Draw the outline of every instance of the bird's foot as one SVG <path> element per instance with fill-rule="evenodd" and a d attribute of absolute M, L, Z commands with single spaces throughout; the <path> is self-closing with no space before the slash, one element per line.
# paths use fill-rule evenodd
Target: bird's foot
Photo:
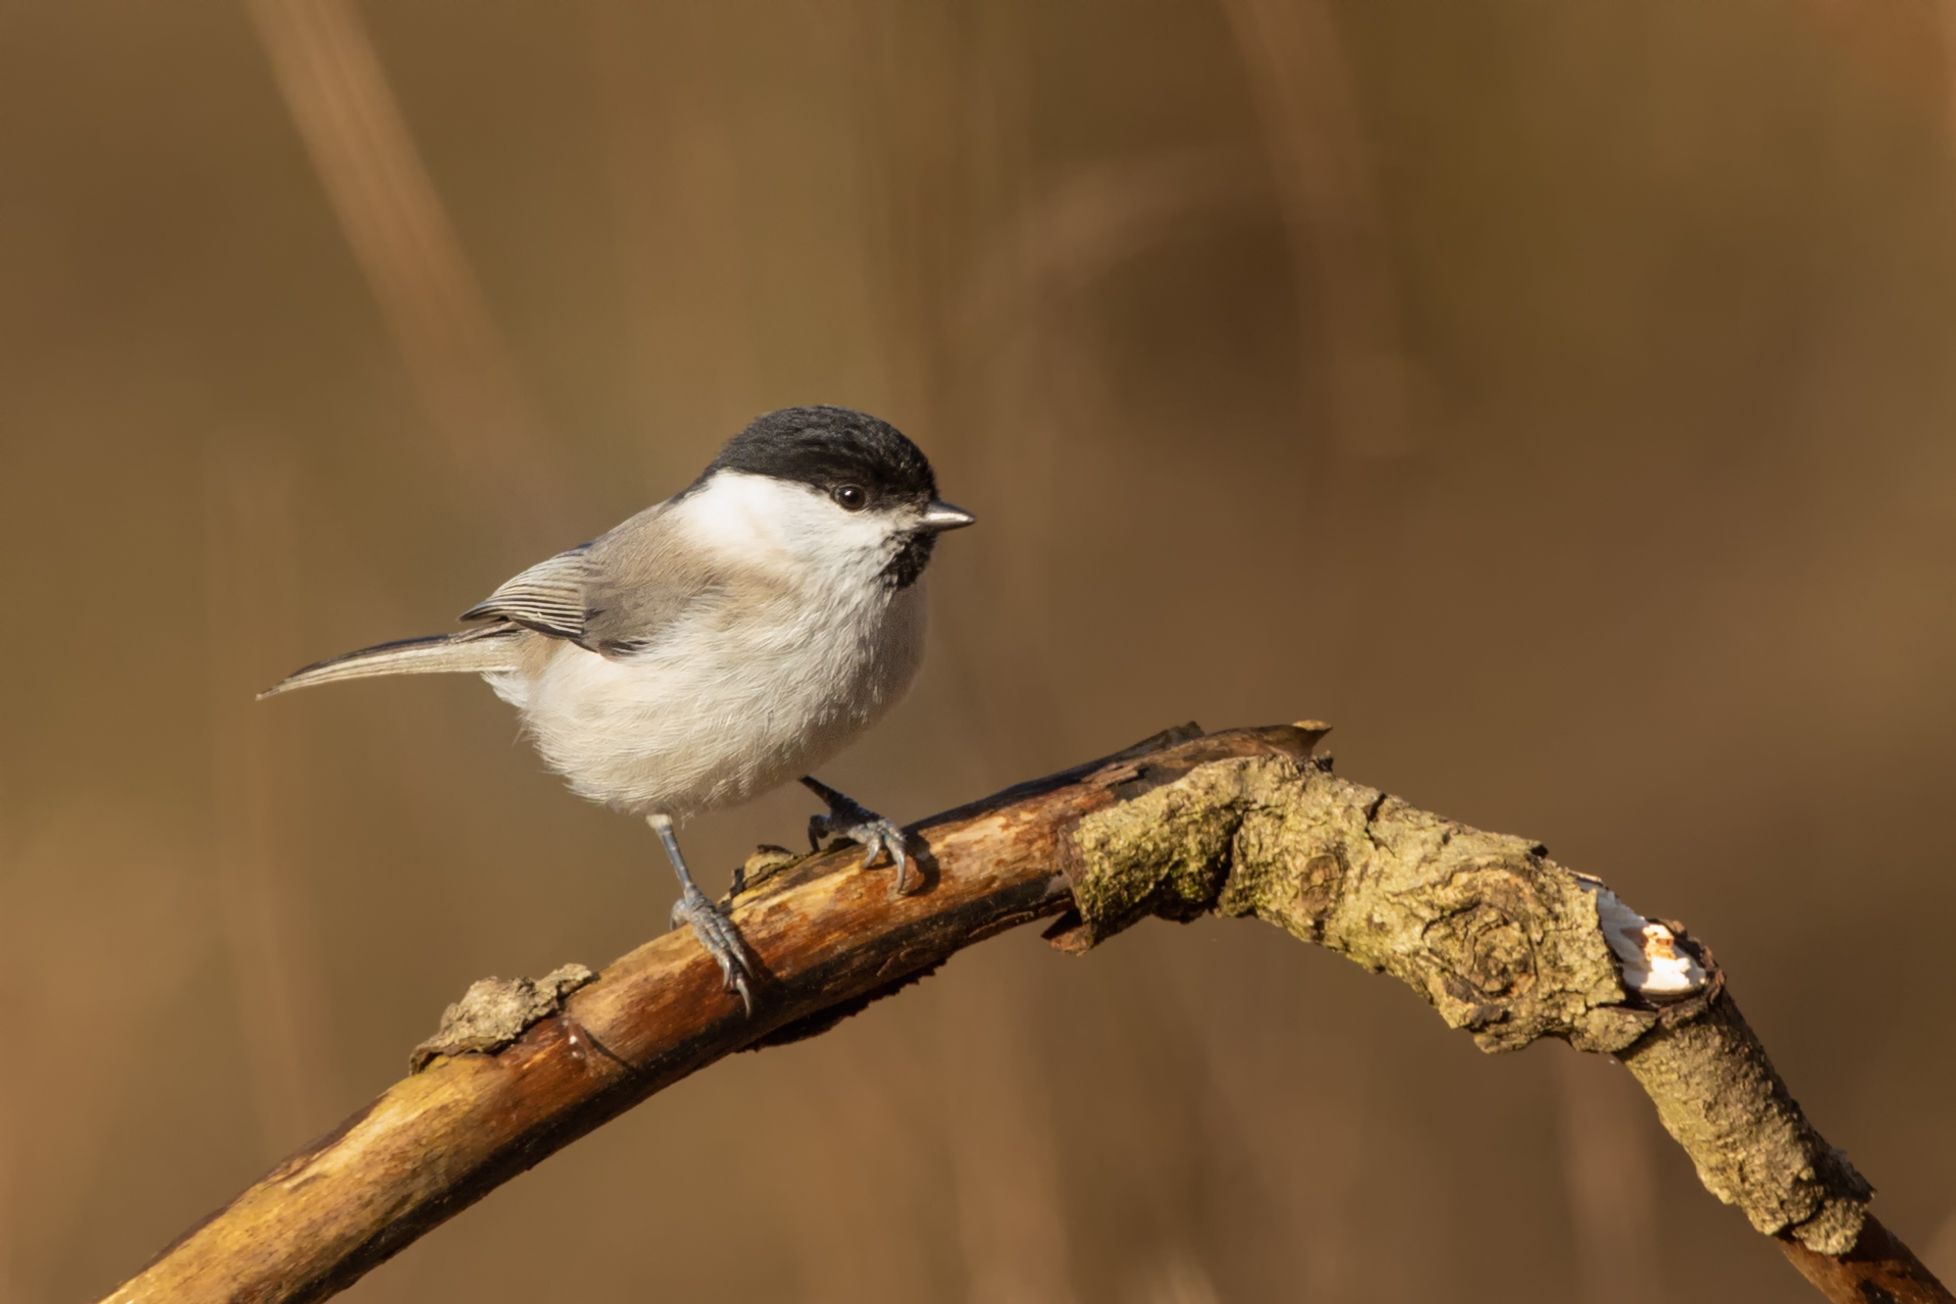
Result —
<path fill-rule="evenodd" d="M 688 924 L 704 949 L 718 964 L 722 972 L 724 990 L 737 993 L 748 1016 L 753 1014 L 753 975 L 744 945 L 735 926 L 703 893 L 689 883 L 672 909 L 671 922 L 676 929 L 682 921 Z"/>
<path fill-rule="evenodd" d="M 865 848 L 861 868 L 869 868 L 881 854 L 887 853 L 896 872 L 892 895 L 903 895 L 907 890 L 909 861 L 904 831 L 894 822 L 871 811 L 850 797 L 811 778 L 801 780 L 829 806 L 828 813 L 810 816 L 809 835 L 812 850 L 826 850 L 843 841 L 855 843 Z"/>

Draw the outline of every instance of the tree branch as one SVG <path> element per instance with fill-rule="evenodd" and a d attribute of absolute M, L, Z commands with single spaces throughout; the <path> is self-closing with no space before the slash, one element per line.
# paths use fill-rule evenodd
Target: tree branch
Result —
<path fill-rule="evenodd" d="M 1475 830 L 1338 777 L 1312 751 L 1325 728 L 1307 723 L 1201 735 L 1191 725 L 1102 760 L 930 819 L 916 829 L 922 888 L 892 898 L 887 874 L 854 872 L 852 852 L 755 862 L 734 895 L 735 918 L 765 978 L 753 1018 L 721 990 L 717 967 L 683 931 L 641 945 L 595 978 L 573 965 L 538 982 L 479 982 L 416 1054 L 416 1071 L 189 1231 L 107 1299 L 314 1300 L 334 1293 L 491 1189 L 671 1083 L 732 1052 L 809 1036 L 935 968 L 957 950 L 1010 927 L 1050 916 L 1055 944 L 1081 951 L 1149 915 L 1185 920 L 1206 913 L 1257 917 L 1407 983 L 1488 1051 L 1513 1050 L 1546 1036 L 1622 1060 L 1716 1197 L 1741 1209 L 1830 1300 L 1928 1304 L 1953 1298 L 1867 1210 L 1871 1187 L 1807 1122 L 1729 995 L 1713 957 L 1678 926 L 1637 916 L 1600 882 L 1565 869 L 1529 841 Z"/>

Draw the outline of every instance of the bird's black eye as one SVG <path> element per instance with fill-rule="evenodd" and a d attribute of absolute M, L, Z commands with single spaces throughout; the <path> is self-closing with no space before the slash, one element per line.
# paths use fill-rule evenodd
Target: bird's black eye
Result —
<path fill-rule="evenodd" d="M 846 510 L 852 512 L 862 511 L 868 504 L 868 492 L 860 486 L 852 484 L 837 486 L 832 492 L 832 497 L 836 503 Z"/>

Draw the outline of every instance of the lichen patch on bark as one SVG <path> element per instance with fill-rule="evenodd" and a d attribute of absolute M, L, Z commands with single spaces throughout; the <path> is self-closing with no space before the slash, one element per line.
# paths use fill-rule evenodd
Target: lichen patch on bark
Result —
<path fill-rule="evenodd" d="M 520 978 L 513 979 L 485 978 L 473 982 L 461 1000 L 446 1007 L 437 1032 L 414 1048 L 410 1060 L 411 1071 L 418 1072 L 439 1056 L 473 1052 L 490 1053 L 515 1041 L 529 1026 L 557 1012 L 565 995 L 594 980 L 595 974 L 585 966 L 571 962 L 538 979 Z"/>

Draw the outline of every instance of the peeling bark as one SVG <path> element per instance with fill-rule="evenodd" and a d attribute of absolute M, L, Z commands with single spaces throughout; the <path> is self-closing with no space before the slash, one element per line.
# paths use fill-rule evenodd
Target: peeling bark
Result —
<path fill-rule="evenodd" d="M 1623 1061 L 1710 1190 L 1780 1242 L 1792 1263 L 1832 1300 L 1923 1303 L 1953 1299 L 1868 1212 L 1869 1184 L 1811 1127 L 1740 1014 L 1710 953 L 1676 924 L 1641 919 L 1599 882 L 1556 864 L 1537 843 L 1466 827 L 1339 776 L 1311 751 L 1326 729 L 1311 723 L 1197 736 L 1190 726 L 1127 751 L 931 819 L 914 830 L 922 889 L 893 897 L 885 874 L 854 871 L 851 852 L 795 859 L 773 854 L 749 862 L 731 907 L 763 979 L 752 1019 L 721 989 L 717 967 L 683 932 L 664 935 L 615 962 L 594 980 L 568 967 L 539 982 L 479 984 L 415 1055 L 418 1070 L 326 1136 L 296 1153 L 160 1255 L 107 1300 L 309 1300 L 329 1296 L 489 1190 L 663 1087 L 731 1052 L 808 1036 L 926 974 L 960 948 L 1023 922 L 1058 916 L 1047 935 L 1066 950 L 1086 950 L 1148 916 L 1187 920 L 1206 913 L 1258 918 L 1406 983 L 1487 1051 L 1512 1051 L 1546 1036 Z"/>

